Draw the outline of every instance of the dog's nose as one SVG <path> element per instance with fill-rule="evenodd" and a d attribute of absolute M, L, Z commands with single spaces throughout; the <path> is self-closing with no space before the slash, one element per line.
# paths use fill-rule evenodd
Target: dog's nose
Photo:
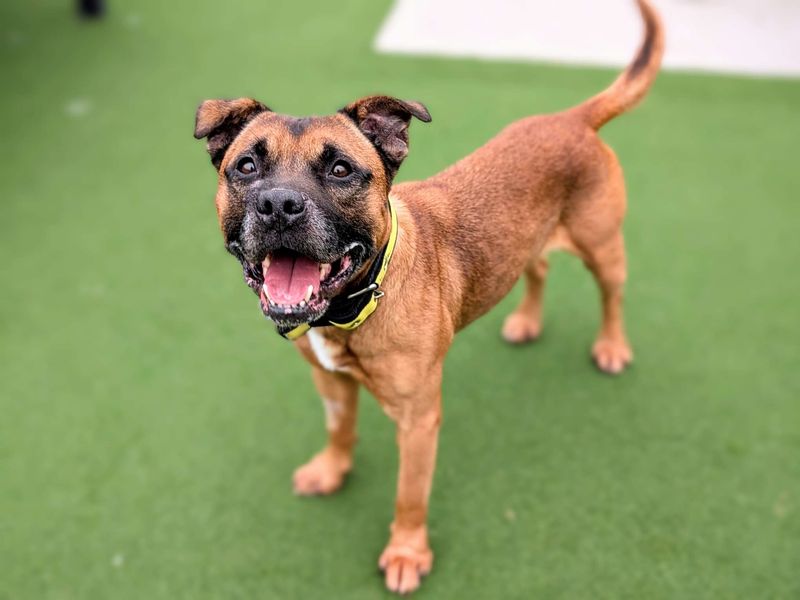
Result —
<path fill-rule="evenodd" d="M 288 225 L 295 221 L 304 214 L 306 206 L 305 196 L 301 193 L 297 191 L 281 188 L 274 188 L 260 193 L 257 199 L 256 208 L 261 217 L 269 223 L 278 222 Z"/>

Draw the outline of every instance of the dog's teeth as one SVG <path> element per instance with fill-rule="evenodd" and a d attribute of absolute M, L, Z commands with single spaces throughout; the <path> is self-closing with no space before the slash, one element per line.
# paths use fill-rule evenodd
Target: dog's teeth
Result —
<path fill-rule="evenodd" d="M 300 302 L 298 306 L 301 308 L 305 307 L 306 305 L 306 301 L 304 300 Z"/>
<path fill-rule="evenodd" d="M 265 282 L 262 286 L 262 289 L 267 299 L 271 302 L 272 302 L 271 298 L 270 298 L 268 290 L 267 285 Z"/>
<path fill-rule="evenodd" d="M 346 255 L 342 258 L 341 266 L 341 270 L 345 269 L 349 266 L 350 262 L 350 257 Z"/>
<path fill-rule="evenodd" d="M 323 280 L 327 278 L 327 277 L 330 273 L 332 268 L 331 264 L 327 263 L 324 263 L 320 265 L 320 276 L 321 280 Z"/>
<path fill-rule="evenodd" d="M 307 288 L 304 300 L 307 302 L 309 301 L 313 292 L 313 285 L 309 284 L 308 288 Z"/>

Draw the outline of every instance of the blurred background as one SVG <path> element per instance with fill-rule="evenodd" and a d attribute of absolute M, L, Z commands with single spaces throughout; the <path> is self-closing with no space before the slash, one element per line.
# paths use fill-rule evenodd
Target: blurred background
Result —
<path fill-rule="evenodd" d="M 605 87 L 634 52 L 641 29 L 629 0 L 609 0 L 607 13 L 589 1 L 571 0 L 566 14 L 543 1 L 450 3 L 377 0 L 298 0 L 292 3 L 129 0 L 107 3 L 101 18 L 83 16 L 66 0 L 5 0 L 0 7 L 0 207 L 0 599 L 172 598 L 380 598 L 386 595 L 374 568 L 391 518 L 397 462 L 393 426 L 364 393 L 355 471 L 340 494 L 323 500 L 293 498 L 289 477 L 324 441 L 323 414 L 304 363 L 263 317 L 235 262 L 223 249 L 213 205 L 216 178 L 202 144 L 192 138 L 194 111 L 203 98 L 254 96 L 281 113 L 326 114 L 363 95 L 379 92 L 425 102 L 434 122 L 411 126 L 411 152 L 397 179 L 425 178 L 471 151 L 517 117 L 570 107 Z M 629 190 L 627 319 L 636 365 L 619 379 L 598 374 L 587 353 L 598 325 L 597 291 L 580 263 L 557 255 L 547 286 L 544 334 L 536 345 L 516 349 L 500 342 L 499 327 L 521 290 L 459 336 L 447 361 L 444 389 L 445 416 L 429 524 L 437 566 L 418 598 L 798 598 L 800 553 L 800 313 L 798 171 L 800 22 L 794 1 L 664 1 L 670 64 L 641 108 L 602 130 L 624 165 Z"/>

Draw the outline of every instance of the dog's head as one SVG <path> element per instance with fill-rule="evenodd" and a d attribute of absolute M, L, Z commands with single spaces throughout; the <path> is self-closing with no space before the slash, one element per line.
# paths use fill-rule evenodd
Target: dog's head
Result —
<path fill-rule="evenodd" d="M 408 151 L 408 127 L 412 116 L 429 123 L 431 117 L 424 105 L 384 96 L 371 96 L 354 102 L 332 116 L 295 118 L 272 112 L 266 105 L 252 99 L 203 101 L 197 112 L 195 138 L 207 138 L 207 149 L 219 174 L 216 207 L 227 250 L 242 263 L 247 284 L 260 296 L 263 312 L 281 327 L 291 327 L 316 320 L 325 314 L 331 299 L 362 274 L 388 237 L 389 225 L 386 204 L 392 180 Z"/>

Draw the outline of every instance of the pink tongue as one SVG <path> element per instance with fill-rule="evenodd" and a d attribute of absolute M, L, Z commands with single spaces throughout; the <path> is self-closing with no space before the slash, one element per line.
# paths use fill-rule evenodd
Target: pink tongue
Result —
<path fill-rule="evenodd" d="M 312 293 L 316 293 L 319 288 L 320 281 L 319 264 L 306 257 L 297 254 L 277 253 L 273 256 L 265 275 L 265 284 L 270 298 L 274 303 L 282 305 L 295 305 L 305 299 L 308 288 L 312 285 Z"/>

